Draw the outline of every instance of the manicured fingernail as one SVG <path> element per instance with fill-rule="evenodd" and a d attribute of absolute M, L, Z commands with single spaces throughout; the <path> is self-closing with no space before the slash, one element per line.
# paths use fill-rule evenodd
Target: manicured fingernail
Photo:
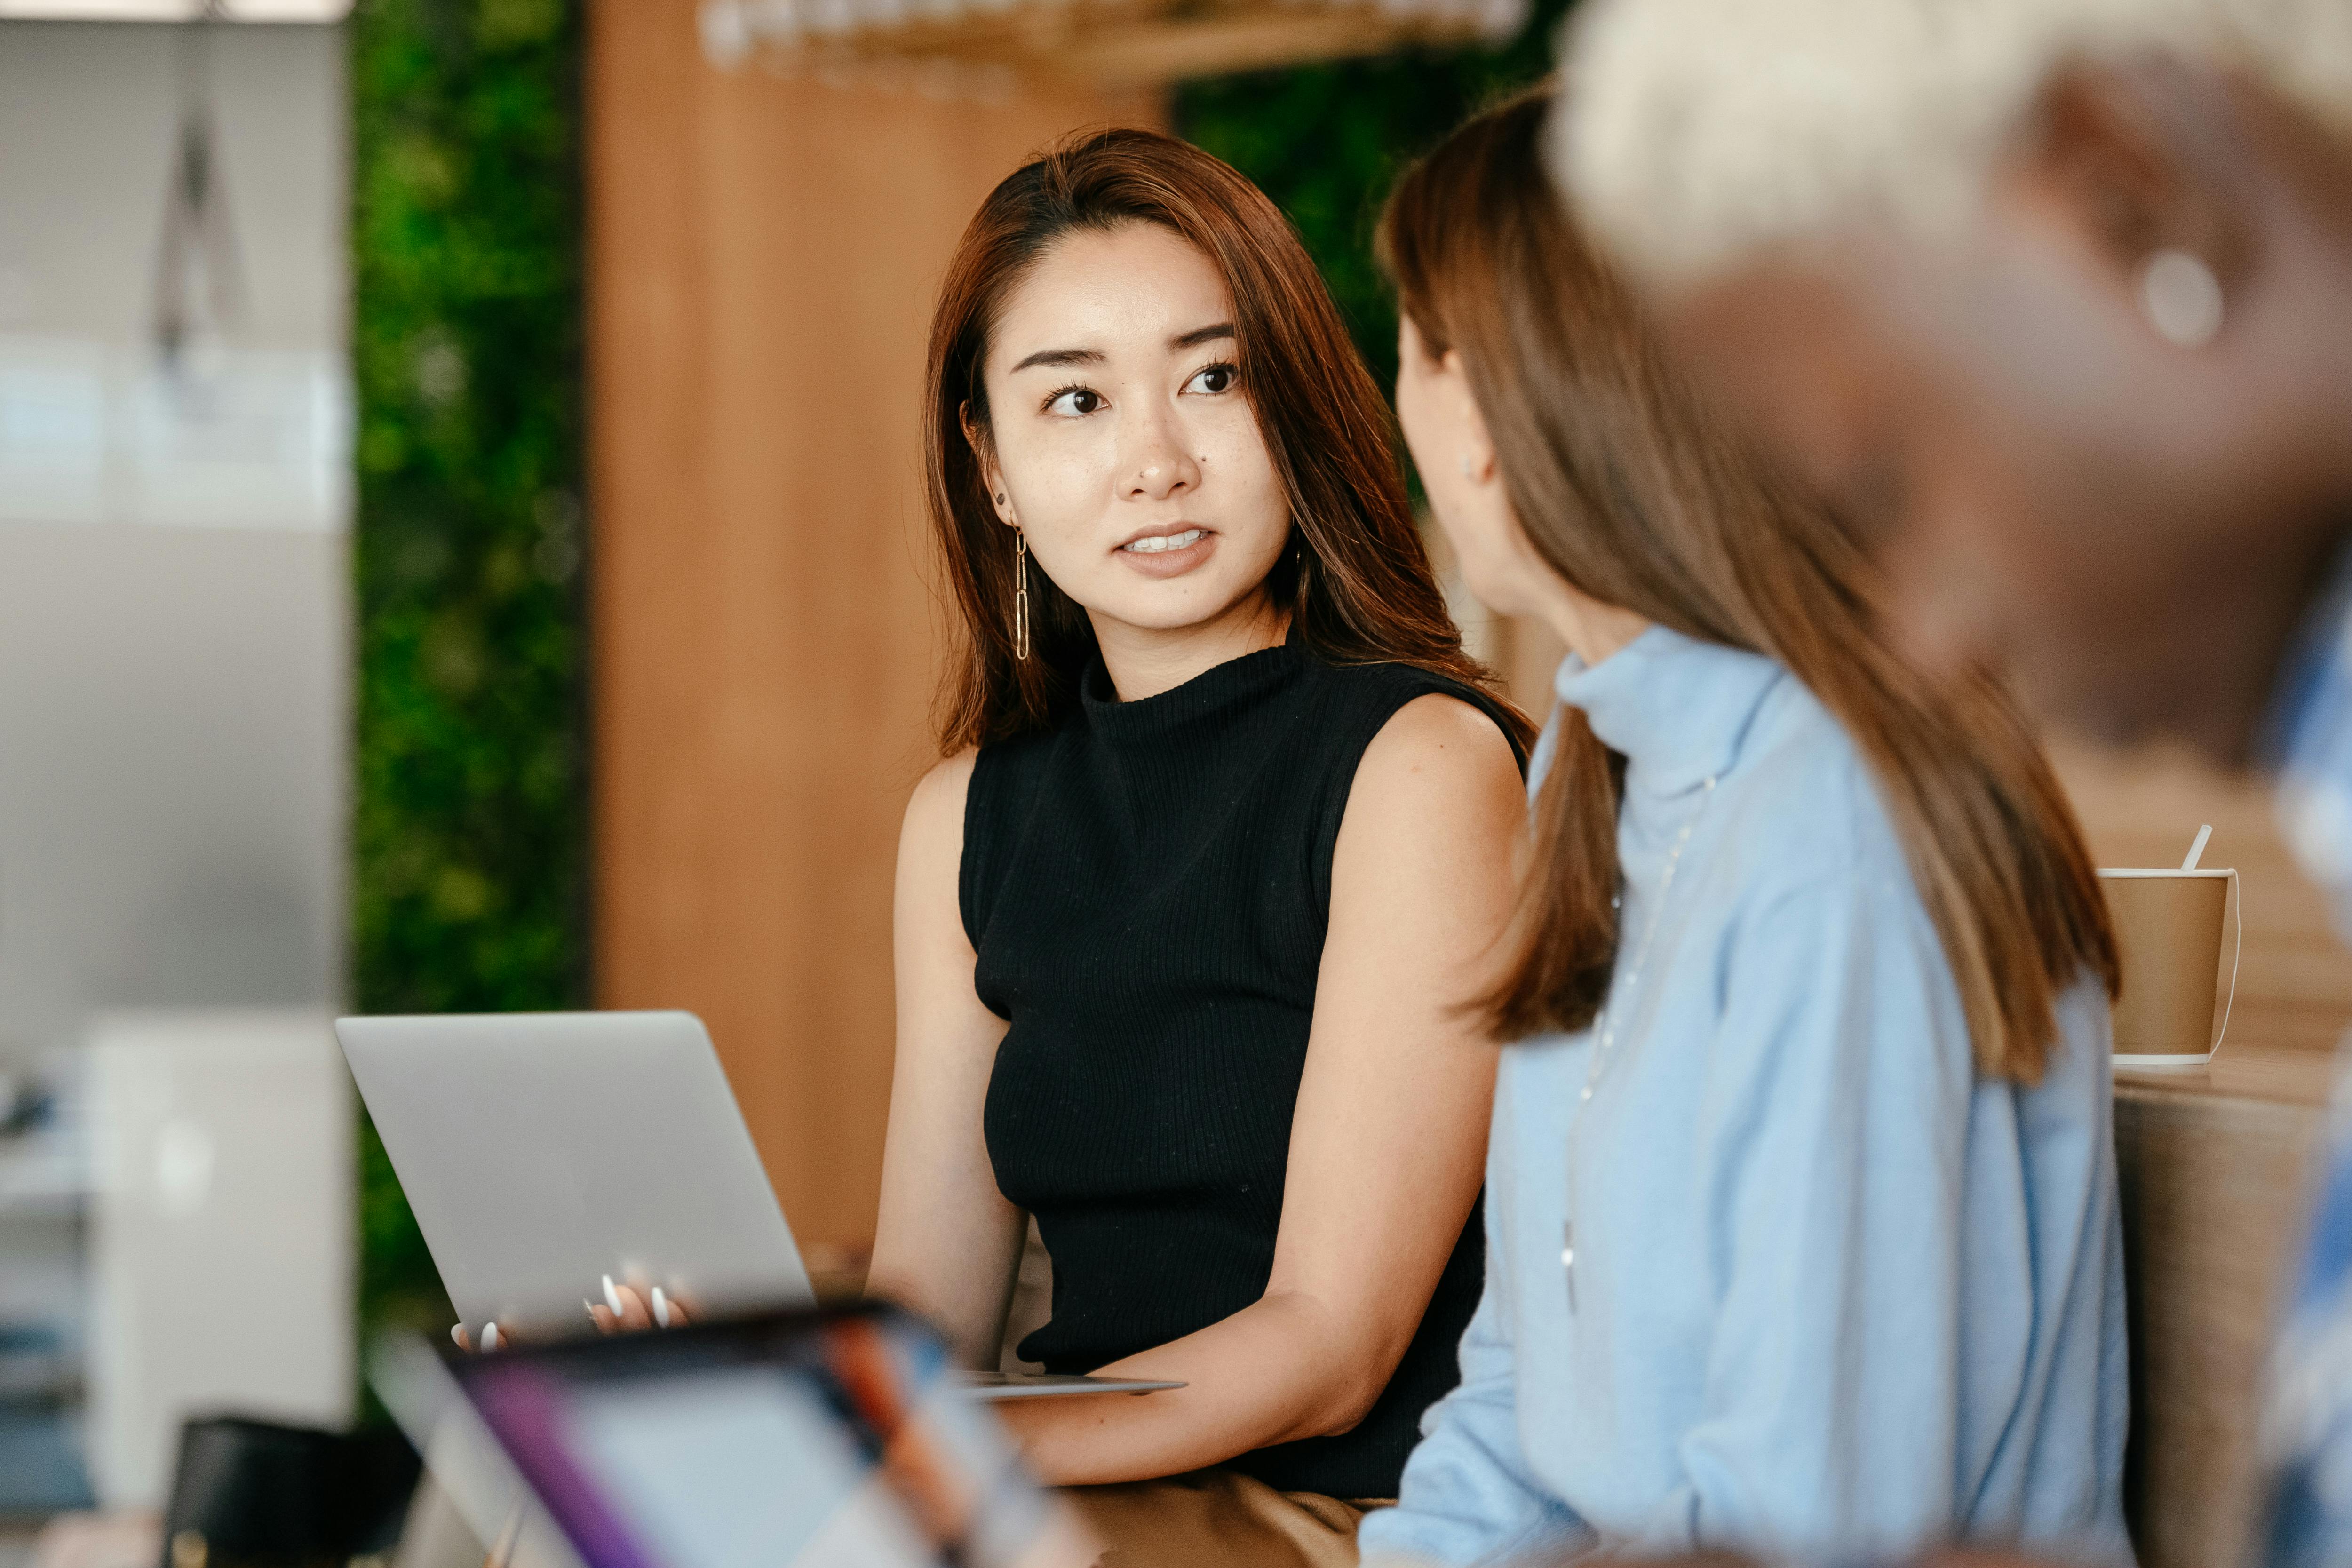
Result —
<path fill-rule="evenodd" d="M 482 1334 L 482 1346 L 485 1351 L 494 1351 L 499 1348 L 500 1337 L 497 1324 L 493 1321 L 486 1322 Z"/>
<path fill-rule="evenodd" d="M 453 1324 L 450 1334 L 454 1343 L 460 1349 L 467 1349 L 467 1342 L 462 1323 Z"/>
<path fill-rule="evenodd" d="M 594 1307 L 583 1298 L 583 1305 L 584 1312 L 590 1317 L 592 1323 L 595 1322 Z"/>
<path fill-rule="evenodd" d="M 602 1278 L 602 1289 L 607 1308 L 617 1317 L 623 1314 L 624 1310 L 614 1281 L 608 1274 Z"/>
<path fill-rule="evenodd" d="M 657 1326 L 664 1328 L 670 1326 L 670 1309 L 661 1287 L 656 1286 L 651 1290 L 651 1305 L 652 1314 Z"/>

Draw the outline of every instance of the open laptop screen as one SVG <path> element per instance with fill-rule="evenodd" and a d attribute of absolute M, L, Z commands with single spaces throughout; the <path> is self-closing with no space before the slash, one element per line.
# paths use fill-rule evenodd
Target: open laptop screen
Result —
<path fill-rule="evenodd" d="M 886 1306 L 863 1305 L 699 1324 L 682 1330 L 449 1358 L 448 1363 L 483 1420 L 589 1568 L 927 1568 L 944 1563 L 1019 1568 L 1067 1558 L 1067 1521 L 1022 1470 L 990 1412 L 958 1392 L 943 1346 L 916 1321 Z"/>

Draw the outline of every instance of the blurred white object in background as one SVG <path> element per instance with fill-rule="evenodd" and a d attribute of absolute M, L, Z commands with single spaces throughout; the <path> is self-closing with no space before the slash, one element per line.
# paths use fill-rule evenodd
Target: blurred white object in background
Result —
<path fill-rule="evenodd" d="M 205 12 L 205 0 L 0 0 L 0 18 L 116 22 L 183 22 L 195 19 Z M 352 0 L 225 0 L 218 20 L 232 22 L 262 23 L 331 23 L 341 20 L 352 9 Z"/>
<path fill-rule="evenodd" d="M 341 351 L 199 348 L 174 365 L 163 365 L 148 345 L 111 345 L 84 337 L 0 331 L 0 522 L 58 524 L 111 523 L 337 531 L 350 512 L 349 387 Z"/>
<path fill-rule="evenodd" d="M 152 1507 L 165 1501 L 179 1423 L 191 1415 L 229 1411 L 337 1426 L 350 1419 L 354 1385 L 352 1093 L 324 1012 L 221 1010 L 102 1016 L 89 1032 L 87 1100 L 94 1192 L 89 1237 L 93 1313 L 89 1341 L 89 1463 L 97 1493 L 107 1507 Z"/>
<path fill-rule="evenodd" d="M 159 1517 L 152 1512 L 142 1510 L 109 1515 L 88 1512 L 58 1514 L 43 1528 L 31 1547 L 26 1568 L 152 1568 L 163 1556 Z"/>
<path fill-rule="evenodd" d="M 1500 44 L 1517 34 L 1529 16 L 1530 0 L 1132 0 L 1079 5 L 1067 0 L 701 0 L 696 16 L 704 58 L 718 69 L 739 69 L 756 58 L 770 71 L 988 102 L 1010 97 L 1024 77 L 1062 86 L 1086 84 L 1116 89 L 1348 57 L 1386 54 L 1403 47 Z"/>

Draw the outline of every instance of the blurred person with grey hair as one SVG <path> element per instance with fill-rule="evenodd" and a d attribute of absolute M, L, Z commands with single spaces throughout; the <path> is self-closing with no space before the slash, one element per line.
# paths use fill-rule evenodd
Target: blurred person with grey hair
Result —
<path fill-rule="evenodd" d="M 1648 291 L 1700 370 L 1760 421 L 1869 538 L 1889 575 L 1893 628 L 1931 666 L 2004 665 L 2045 710 L 2109 738 L 2168 731 L 2230 763 L 2304 741 L 2296 656 L 2332 589 L 2352 516 L 2352 4 L 2337 0 L 1594 0 L 1571 26 L 1567 110 L 1553 121 L 1553 164 L 1591 225 Z M 2352 926 L 2352 808 L 2296 795 L 2290 826 Z"/>
<path fill-rule="evenodd" d="M 2044 711 L 2110 740 L 2168 733 L 2223 762 L 2274 768 L 2286 834 L 2352 935 L 2352 0 L 1591 0 L 1570 25 L 1566 106 L 1552 123 L 1553 172 L 1644 291 L 1693 365 L 1832 499 L 1884 571 L 1885 615 L 1913 657 L 1941 671 L 2001 667 Z M 2326 1177 L 2306 1259 L 2280 1331 L 2264 1435 L 2275 1477 L 2268 1552 L 2273 1564 L 2352 1563 L 2352 1136 Z"/>

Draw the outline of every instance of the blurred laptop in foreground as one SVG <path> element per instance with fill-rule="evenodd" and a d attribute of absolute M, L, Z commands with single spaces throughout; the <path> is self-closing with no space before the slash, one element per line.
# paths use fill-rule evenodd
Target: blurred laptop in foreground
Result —
<path fill-rule="evenodd" d="M 577 1341 L 472 1356 L 408 1343 L 378 1357 L 375 1381 L 495 1568 L 1084 1568 L 1098 1551 L 1060 1502 L 1027 1477 L 992 1415 L 960 1390 L 946 1347 L 909 1315 L 877 1303 L 701 1323 L 671 1332 Z M 403 1561 L 425 1568 L 418 1552 L 404 1547 Z"/>

